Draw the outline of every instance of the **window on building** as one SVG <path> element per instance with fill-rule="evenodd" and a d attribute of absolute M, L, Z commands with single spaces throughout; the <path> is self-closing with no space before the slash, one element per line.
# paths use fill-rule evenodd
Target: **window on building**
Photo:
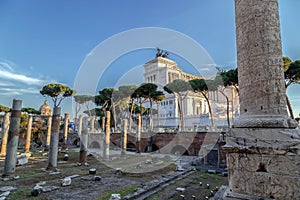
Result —
<path fill-rule="evenodd" d="M 169 104 L 173 104 L 173 101 L 171 100 L 170 99 Z"/>

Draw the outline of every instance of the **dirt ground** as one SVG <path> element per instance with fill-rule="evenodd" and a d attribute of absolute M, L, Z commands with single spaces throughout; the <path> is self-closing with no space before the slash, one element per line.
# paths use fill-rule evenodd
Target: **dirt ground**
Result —
<path fill-rule="evenodd" d="M 16 167 L 16 176 L 20 176 L 18 180 L 0 181 L 0 188 L 4 186 L 12 186 L 17 189 L 12 191 L 7 199 L 36 199 L 51 200 L 49 199 L 62 200 L 64 199 L 73 200 L 83 199 L 88 200 L 100 200 L 108 199 L 112 193 L 119 193 L 122 197 L 135 191 L 147 182 L 174 171 L 176 166 L 169 156 L 160 156 L 155 158 L 143 155 L 144 156 L 128 155 L 123 157 L 117 156 L 113 157 L 107 162 L 103 161 L 95 155 L 88 157 L 89 166 L 76 166 L 79 159 L 79 153 L 68 149 L 69 161 L 64 161 L 64 153 L 58 154 L 58 168 L 60 173 L 51 175 L 42 168 L 47 167 L 48 156 L 41 156 L 41 152 L 37 151 L 33 153 L 33 157 L 30 157 L 28 163 L 22 166 Z M 166 199 L 183 199 L 183 194 L 186 199 L 193 199 L 192 194 L 197 199 L 205 199 L 205 196 L 209 196 L 212 190 L 215 191 L 216 186 L 227 185 L 227 178 L 216 174 L 208 174 L 200 171 L 196 171 L 191 175 L 178 181 L 159 192 L 147 198 L 148 200 L 157 199 L 163 200 Z M 42 193 L 35 197 L 31 195 L 32 188 L 38 183 L 43 181 L 47 182 L 44 186 L 56 186 L 58 189 L 48 192 Z M 78 177 L 72 178 L 72 182 L 70 186 L 61 187 L 61 183 L 64 178 L 73 175 L 79 175 Z M 3 174 L 4 162 L 4 157 L 0 157 L 0 173 Z M 185 192 L 181 192 L 175 191 L 177 187 L 187 188 Z M 95 175 L 88 174 L 91 168 L 97 169 Z M 124 173 L 117 173 L 116 168 L 121 168 Z M 100 176 L 102 180 L 98 181 L 94 180 L 95 176 Z M 211 186 L 209 188 L 205 187 L 207 183 Z M 202 181 L 202 187 L 200 184 Z"/>

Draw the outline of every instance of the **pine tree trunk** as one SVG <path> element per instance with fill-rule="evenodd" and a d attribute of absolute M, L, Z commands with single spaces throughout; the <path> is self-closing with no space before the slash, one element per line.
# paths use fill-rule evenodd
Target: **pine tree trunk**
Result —
<path fill-rule="evenodd" d="M 129 132 L 131 132 L 132 124 L 132 115 L 134 107 L 134 100 L 132 99 L 131 103 L 131 107 L 129 117 L 129 127 L 128 125 Z"/>
<path fill-rule="evenodd" d="M 205 93 L 202 92 L 202 94 L 206 100 L 208 104 L 209 112 L 211 119 L 211 123 L 212 129 L 214 132 L 214 122 L 213 118 L 212 111 L 209 99 L 208 98 Z"/>
<path fill-rule="evenodd" d="M 229 129 L 231 126 L 229 116 L 229 99 L 225 93 L 223 92 L 225 91 L 220 91 L 220 92 L 226 99 L 226 115 L 228 127 Z"/>
<path fill-rule="evenodd" d="M 294 119 L 294 114 L 292 108 L 291 103 L 287 95 L 286 96 L 286 100 L 289 113 L 291 118 Z"/>

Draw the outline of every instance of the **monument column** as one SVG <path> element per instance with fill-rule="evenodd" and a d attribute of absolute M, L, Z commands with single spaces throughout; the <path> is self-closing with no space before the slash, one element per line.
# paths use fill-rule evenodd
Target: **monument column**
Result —
<path fill-rule="evenodd" d="M 224 200 L 249 199 L 253 200 L 264 199 L 300 199 L 300 133 L 298 129 L 293 129 L 298 126 L 297 122 L 289 118 L 286 108 L 285 87 L 283 69 L 278 4 L 278 0 L 235 0 L 236 28 L 236 38 L 237 50 L 241 116 L 234 122 L 234 126 L 227 135 L 226 144 L 229 181 L 229 185 L 224 195 Z"/>
<path fill-rule="evenodd" d="M 264 0 L 260 1 L 254 0 L 235 0 L 236 30 L 237 59 L 240 96 L 240 108 L 241 116 L 234 124 L 235 127 L 276 127 L 294 128 L 298 125 L 288 117 L 285 94 L 286 96 L 282 56 L 280 28 L 280 23 L 278 11 L 278 4 L 277 0 Z"/>

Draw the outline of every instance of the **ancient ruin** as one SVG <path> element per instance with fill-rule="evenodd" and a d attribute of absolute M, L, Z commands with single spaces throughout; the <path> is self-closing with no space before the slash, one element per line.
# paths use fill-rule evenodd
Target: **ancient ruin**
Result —
<path fill-rule="evenodd" d="M 297 123 L 288 117 L 286 106 L 285 91 L 283 71 L 282 54 L 278 5 L 278 0 L 235 0 L 236 26 L 236 36 L 239 78 L 240 102 L 241 116 L 234 122 L 234 127 L 229 133 L 227 138 L 228 158 L 229 186 L 223 199 L 300 199 L 300 188 L 300 132 L 296 129 Z"/>

